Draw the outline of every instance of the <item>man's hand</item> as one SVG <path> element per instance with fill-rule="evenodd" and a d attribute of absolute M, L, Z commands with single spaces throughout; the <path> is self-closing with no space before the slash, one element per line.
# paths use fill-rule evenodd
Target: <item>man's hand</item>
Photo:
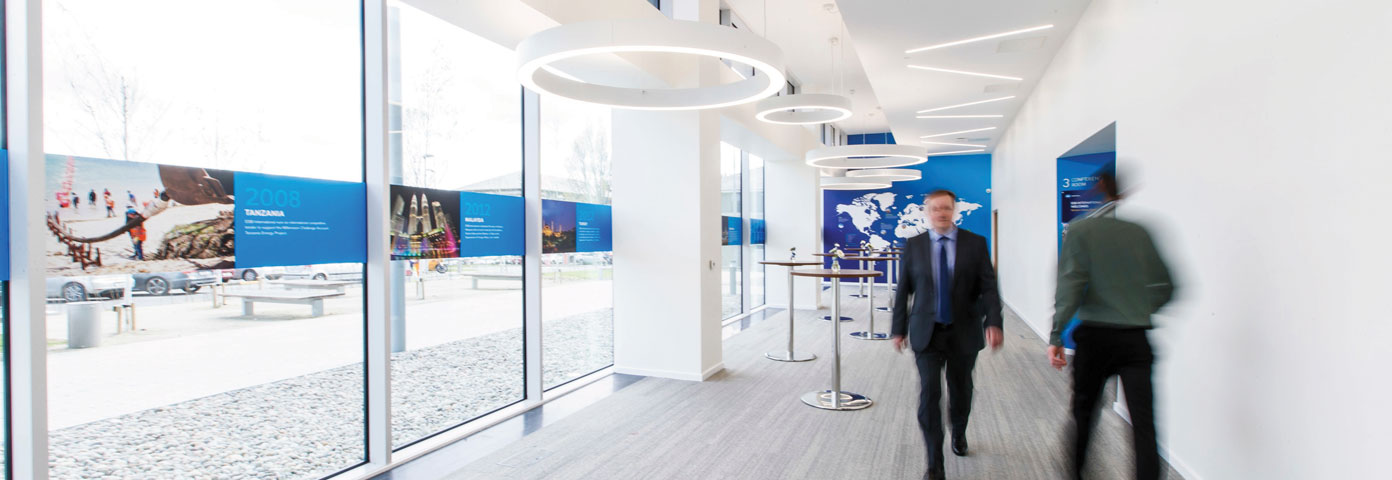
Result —
<path fill-rule="evenodd" d="M 1061 346 L 1050 345 L 1047 350 L 1049 359 L 1052 366 L 1057 369 L 1060 370 L 1067 365 L 1067 361 L 1065 357 L 1065 349 Z"/>
<path fill-rule="evenodd" d="M 986 339 L 989 346 L 994 350 L 998 350 L 1003 344 L 1003 332 L 1001 327 L 988 327 L 986 330 Z"/>
<path fill-rule="evenodd" d="M 902 352 L 903 348 L 904 341 L 904 337 L 900 335 L 896 335 L 891 338 L 892 345 L 896 352 Z"/>

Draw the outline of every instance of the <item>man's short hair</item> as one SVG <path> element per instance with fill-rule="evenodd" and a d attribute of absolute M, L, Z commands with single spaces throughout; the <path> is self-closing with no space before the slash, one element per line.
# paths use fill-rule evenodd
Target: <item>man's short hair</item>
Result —
<path fill-rule="evenodd" d="M 938 189 L 928 194 L 925 198 L 925 204 L 930 201 L 934 198 L 941 196 L 946 196 L 950 198 L 953 202 L 955 204 L 957 197 L 954 192 L 944 189 Z"/>

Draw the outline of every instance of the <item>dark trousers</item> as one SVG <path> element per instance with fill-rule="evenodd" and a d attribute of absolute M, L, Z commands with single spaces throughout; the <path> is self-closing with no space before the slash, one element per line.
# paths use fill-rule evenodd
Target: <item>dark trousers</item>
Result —
<path fill-rule="evenodd" d="M 1152 379 L 1154 355 L 1144 329 L 1117 329 L 1082 325 L 1073 332 L 1076 349 L 1073 364 L 1073 389 L 1072 412 L 1074 425 L 1073 466 L 1075 478 L 1081 478 L 1090 437 L 1097 416 L 1099 399 L 1106 380 L 1114 374 L 1120 377 L 1133 429 L 1136 471 L 1136 478 L 1140 480 L 1159 479 L 1160 463 L 1154 421 Z"/>
<path fill-rule="evenodd" d="M 965 435 L 971 407 L 973 386 L 972 373 L 977 355 L 975 351 L 961 354 L 955 346 L 952 327 L 937 325 L 926 350 L 914 352 L 920 377 L 921 389 L 918 419 L 927 448 L 929 468 L 939 468 L 943 465 L 944 429 L 941 413 L 942 382 L 944 367 L 946 370 L 946 381 L 949 393 L 949 413 L 954 435 Z"/>

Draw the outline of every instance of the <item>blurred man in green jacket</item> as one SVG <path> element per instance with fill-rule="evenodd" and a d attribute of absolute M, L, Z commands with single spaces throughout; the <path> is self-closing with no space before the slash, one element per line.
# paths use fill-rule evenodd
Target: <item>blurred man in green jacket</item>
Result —
<path fill-rule="evenodd" d="M 1080 479 L 1101 391 L 1106 380 L 1113 375 L 1120 376 L 1133 428 L 1137 480 L 1151 480 L 1159 478 L 1160 465 L 1154 420 L 1152 382 L 1154 356 L 1146 332 L 1153 327 L 1150 316 L 1172 298 L 1173 287 L 1169 272 L 1146 229 L 1139 225 L 1102 213 L 1069 223 L 1060 258 L 1055 314 L 1048 353 L 1051 364 L 1060 370 L 1067 364 L 1061 334 L 1076 312 L 1081 324 L 1072 334 L 1076 347 L 1073 363 L 1073 396 L 1071 408 L 1073 417 L 1072 476 Z M 1108 201 L 1099 212 L 1112 212 L 1119 197 L 1115 177 L 1103 173 L 1096 184 Z"/>

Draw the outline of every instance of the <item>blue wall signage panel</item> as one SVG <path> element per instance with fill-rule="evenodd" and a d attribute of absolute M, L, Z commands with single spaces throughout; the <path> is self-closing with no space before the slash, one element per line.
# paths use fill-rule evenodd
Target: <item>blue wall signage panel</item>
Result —
<path fill-rule="evenodd" d="M 933 157 L 926 163 L 902 168 L 913 168 L 922 172 L 922 180 L 896 182 L 888 189 L 846 191 L 824 190 L 823 240 L 826 250 L 837 244 L 843 247 L 858 246 L 863 240 L 876 249 L 895 245 L 902 247 L 907 239 L 925 232 L 931 227 L 923 204 L 927 194 L 939 189 L 952 190 L 958 198 L 955 222 L 960 227 L 987 238 L 987 246 L 991 245 L 991 156 L 987 154 Z M 858 139 L 873 144 L 888 140 L 889 135 L 866 135 Z M 882 276 L 873 281 L 884 282 L 889 278 Z M 886 264 L 880 261 L 876 269 L 883 269 Z M 825 267 L 830 268 L 830 260 L 824 259 Z"/>
<path fill-rule="evenodd" d="M 750 244 L 766 244 L 766 228 L 764 219 L 750 219 Z"/>
<path fill-rule="evenodd" d="M 235 212 L 236 264 L 237 268 L 335 263 L 360 263 L 366 260 L 366 233 L 364 217 L 366 192 L 364 183 L 345 182 L 238 172 L 235 176 Z"/>
<path fill-rule="evenodd" d="M 593 252 L 612 251 L 612 213 L 611 206 L 585 203 L 577 203 L 575 207 L 576 213 L 576 252 Z"/>
<path fill-rule="evenodd" d="M 1104 197 L 1094 189 L 1100 174 L 1104 172 L 1115 175 L 1115 151 L 1101 153 L 1057 158 L 1057 170 L 1059 199 L 1058 216 L 1058 241 L 1057 246 L 1060 252 L 1069 221 L 1084 217 L 1090 212 L 1103 204 Z M 1063 333 L 1064 347 L 1074 348 L 1072 333 L 1080 323 L 1075 315 Z"/>
<path fill-rule="evenodd" d="M 555 253 L 612 251 L 612 211 L 610 206 L 604 205 L 542 199 L 542 253 Z"/>
<path fill-rule="evenodd" d="M 44 203 L 48 236 L 43 248 L 48 262 L 44 270 L 52 277 L 182 271 L 249 267 L 361 262 L 365 260 L 364 184 L 238 172 L 203 168 L 47 154 Z"/>
<path fill-rule="evenodd" d="M 740 245 L 742 242 L 742 217 L 722 216 L 722 245 Z"/>
<path fill-rule="evenodd" d="M 524 218 L 524 201 L 522 197 L 465 192 L 459 192 L 459 204 L 461 213 L 460 226 L 460 243 L 459 256 L 466 257 L 509 255 L 521 255 L 525 254 Z"/>

